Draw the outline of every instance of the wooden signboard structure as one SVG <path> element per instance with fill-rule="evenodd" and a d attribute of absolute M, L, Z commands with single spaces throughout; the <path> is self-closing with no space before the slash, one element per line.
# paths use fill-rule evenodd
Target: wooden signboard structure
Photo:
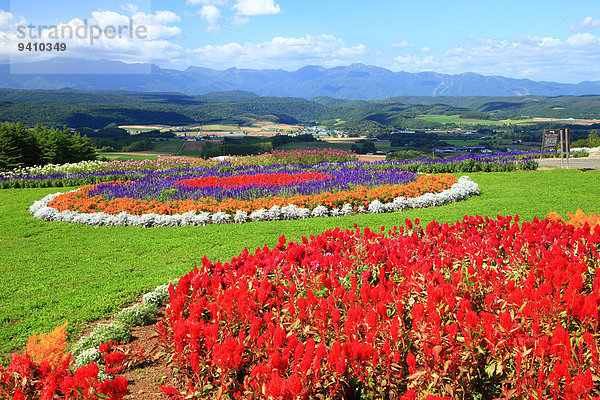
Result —
<path fill-rule="evenodd" d="M 569 141 L 570 135 L 569 128 L 562 129 L 548 129 L 544 130 L 541 150 L 540 155 L 540 161 L 543 157 L 544 150 L 549 149 L 554 150 L 554 156 L 556 159 L 557 153 L 557 148 L 560 140 L 561 162 L 561 168 L 564 168 L 564 159 L 566 158 L 567 169 L 569 169 L 569 160 L 570 148 Z"/>

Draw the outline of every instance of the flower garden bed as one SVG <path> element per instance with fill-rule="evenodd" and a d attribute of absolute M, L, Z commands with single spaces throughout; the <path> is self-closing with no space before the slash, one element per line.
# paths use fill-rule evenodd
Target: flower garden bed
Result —
<path fill-rule="evenodd" d="M 208 169 L 197 175 L 151 176 L 132 181 L 115 181 L 88 186 L 68 193 L 49 195 L 29 208 L 35 218 L 50 221 L 63 221 L 95 225 L 161 226 L 204 225 L 212 223 L 242 222 L 347 215 L 364 212 L 376 213 L 439 205 L 460 200 L 468 196 L 478 194 L 478 186 L 465 176 L 458 180 L 450 175 L 418 175 L 404 170 L 373 169 L 363 166 L 328 164 L 305 169 L 291 166 L 261 167 L 224 172 L 218 169 Z"/>
<path fill-rule="evenodd" d="M 116 180 L 132 180 L 148 177 L 160 177 L 200 173 L 207 169 L 217 169 L 228 171 L 255 166 L 272 167 L 291 165 L 298 166 L 315 166 L 332 163 L 358 168 L 404 170 L 421 173 L 490 172 L 536 169 L 539 152 L 518 152 L 480 155 L 472 154 L 441 159 L 422 158 L 417 160 L 366 162 L 358 162 L 358 156 L 351 152 L 328 149 L 329 150 L 281 151 L 255 156 L 233 157 L 226 160 L 206 160 L 183 157 L 161 157 L 156 160 L 132 161 L 116 161 L 104 162 L 98 161 L 27 168 L 0 174 L 0 188 L 58 187 L 87 185 Z"/>
<path fill-rule="evenodd" d="M 177 287 L 172 287 L 166 320 L 158 324 L 164 346 L 171 354 L 187 389 L 162 388 L 172 399 L 226 395 L 236 398 L 358 398 L 387 399 L 524 398 L 593 399 L 600 395 L 598 308 L 600 301 L 600 230 L 592 230 L 588 224 L 580 228 L 547 219 L 517 225 L 518 218 L 500 217 L 496 221 L 476 216 L 448 226 L 432 222 L 425 228 L 408 220 L 405 227 L 388 231 L 332 230 L 295 244 L 282 238 L 274 249 L 258 249 L 253 255 L 246 251 L 225 264 L 204 259 L 201 266 L 181 278 Z"/>

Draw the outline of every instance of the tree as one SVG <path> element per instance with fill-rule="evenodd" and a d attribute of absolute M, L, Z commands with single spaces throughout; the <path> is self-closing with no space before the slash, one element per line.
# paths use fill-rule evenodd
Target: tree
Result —
<path fill-rule="evenodd" d="M 361 140 L 357 142 L 352 145 L 351 150 L 358 154 L 362 154 L 373 153 L 377 150 L 373 142 Z"/>
<path fill-rule="evenodd" d="M 592 130 L 589 135 L 587 140 L 590 147 L 596 147 L 600 146 L 600 138 L 599 138 L 596 130 Z"/>
<path fill-rule="evenodd" d="M 52 163 L 59 164 L 68 162 L 70 146 L 69 133 L 65 130 L 52 129 L 39 125 L 34 128 L 34 134 L 38 141 L 42 153 L 42 157 L 45 163 Z"/>
<path fill-rule="evenodd" d="M 71 136 L 70 157 L 73 163 L 74 162 L 92 160 L 96 160 L 96 150 L 89 138 L 85 136 L 82 136 L 78 133 L 76 133 Z"/>
<path fill-rule="evenodd" d="M 28 166 L 33 166 L 42 163 L 41 157 L 41 153 L 38 147 L 36 139 L 28 128 L 20 123 L 15 123 L 5 122 L 0 125 L 0 170 L 8 170 L 14 168 Z"/>

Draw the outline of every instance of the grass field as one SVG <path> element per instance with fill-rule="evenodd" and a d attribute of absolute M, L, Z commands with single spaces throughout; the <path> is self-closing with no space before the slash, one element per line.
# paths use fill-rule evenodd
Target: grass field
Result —
<path fill-rule="evenodd" d="M 110 160 L 117 160 L 124 161 L 131 160 L 138 161 L 148 159 L 156 160 L 159 157 L 156 155 L 144 155 L 133 153 L 99 153 L 99 158 L 104 157 Z"/>
<path fill-rule="evenodd" d="M 128 160 L 132 160 L 157 159 L 159 155 L 174 155 L 178 153 L 185 143 L 186 142 L 176 139 L 172 139 L 164 141 L 158 142 L 153 142 L 153 147 L 151 150 L 140 152 L 133 152 L 125 153 L 121 152 L 109 153 L 98 153 L 99 157 L 105 157 L 110 160 L 114 160 L 115 159 L 123 161 Z"/>
<path fill-rule="evenodd" d="M 481 195 L 464 201 L 435 208 L 384 214 L 366 214 L 346 217 L 220 225 L 201 227 L 162 228 L 106 227 L 97 228 L 69 223 L 50 223 L 33 219 L 28 212 L 28 206 L 48 194 L 73 188 L 19 189 L 0 190 L 0 350 L 0 354 L 7 358 L 9 351 L 24 345 L 29 335 L 49 330 L 67 320 L 73 337 L 78 334 L 85 323 L 110 316 L 124 306 L 137 300 L 141 294 L 187 272 L 205 256 L 213 260 L 229 260 L 247 247 L 251 252 L 264 245 L 273 246 L 282 234 L 292 241 L 337 227 L 350 229 L 355 222 L 361 227 L 380 228 L 403 224 L 406 218 L 419 218 L 424 225 L 434 219 L 441 222 L 454 222 L 466 215 L 520 215 L 522 221 L 545 217 L 548 211 L 554 210 L 565 216 L 567 211 L 574 213 L 579 206 L 586 212 L 600 212 L 600 171 L 554 170 L 550 171 L 523 171 L 508 173 L 475 173 L 469 175 L 480 184 Z"/>
<path fill-rule="evenodd" d="M 178 156 L 190 157 L 197 158 L 201 158 L 202 151 L 181 151 L 176 154 Z"/>
<path fill-rule="evenodd" d="M 448 144 L 448 145 L 453 146 L 479 146 L 481 141 L 479 138 L 479 140 L 467 139 L 447 139 L 444 137 L 440 137 L 440 139 Z"/>
<path fill-rule="evenodd" d="M 151 152 L 158 153 L 162 153 L 170 155 L 174 154 L 182 147 L 185 142 L 181 140 L 177 139 L 172 139 L 158 142 L 153 142 L 153 147 Z"/>

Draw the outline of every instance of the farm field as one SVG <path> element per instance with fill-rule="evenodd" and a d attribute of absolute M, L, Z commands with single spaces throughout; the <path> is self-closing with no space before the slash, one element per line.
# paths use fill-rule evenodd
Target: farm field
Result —
<path fill-rule="evenodd" d="M 463 118 L 459 115 L 428 114 L 416 117 L 426 121 L 444 124 L 452 124 L 463 125 L 467 124 L 496 126 L 509 125 L 521 125 L 537 123 L 547 123 L 551 122 L 556 123 L 584 125 L 590 125 L 598 121 L 594 119 L 568 119 L 548 118 L 538 117 L 518 119 L 494 120 L 479 119 Z"/>
<path fill-rule="evenodd" d="M 57 192 L 56 188 L 34 189 L 6 189 L 0 191 L 0 263 L 4 279 L 0 285 L 0 348 L 5 357 L 10 351 L 23 346 L 28 336 L 42 330 L 46 332 L 68 320 L 72 335 L 76 335 L 85 323 L 109 316 L 155 286 L 186 273 L 205 256 L 212 260 L 228 260 L 246 248 L 250 251 L 259 247 L 275 245 L 282 234 L 289 240 L 297 241 L 302 237 L 338 227 L 342 229 L 351 228 L 354 224 L 375 229 L 403 224 L 403 220 L 418 218 L 425 224 L 434 219 L 441 223 L 461 220 L 464 215 L 520 215 L 522 221 L 531 221 L 534 217 L 543 218 L 551 210 L 563 215 L 580 208 L 587 212 L 599 212 L 597 200 L 600 196 L 600 171 L 553 170 L 549 171 L 523 171 L 499 173 L 470 173 L 471 178 L 480 185 L 481 195 L 464 201 L 439 207 L 386 214 L 372 214 L 290 221 L 255 222 L 241 225 L 233 224 L 190 227 L 142 229 L 133 227 L 90 227 L 77 224 L 41 222 L 32 218 L 27 210 L 32 203 L 47 194 Z"/>
<path fill-rule="evenodd" d="M 181 140 L 175 139 L 170 139 L 162 141 L 153 141 L 153 147 L 151 151 L 152 153 L 156 153 L 168 155 L 172 155 L 178 152 L 182 148 L 183 144 Z"/>
<path fill-rule="evenodd" d="M 130 152 L 107 152 L 99 153 L 99 157 L 105 157 L 110 160 L 134 160 L 155 159 L 159 156 L 168 156 L 177 154 L 184 146 L 185 142 L 177 139 L 169 139 L 169 140 L 153 142 L 153 147 L 150 151 Z"/>
<path fill-rule="evenodd" d="M 535 120 L 530 118 L 525 119 L 513 120 L 498 120 L 500 121 L 477 119 L 461 118 L 460 115 L 447 115 L 429 114 L 420 116 L 417 118 L 430 122 L 434 122 L 443 124 L 447 124 L 454 123 L 459 125 L 464 124 L 477 124 L 495 126 L 499 126 L 511 124 L 522 124 L 531 123 Z"/>
<path fill-rule="evenodd" d="M 246 135 L 252 137 L 265 137 L 272 136 L 278 133 L 285 134 L 295 132 L 303 128 L 301 126 L 279 123 L 275 123 L 266 121 L 258 121 L 246 126 L 242 126 L 234 124 L 209 124 L 203 125 L 197 124 L 186 127 L 182 127 L 176 131 L 180 133 L 186 132 L 188 136 L 208 135 L 223 136 L 238 135 L 243 132 Z"/>

